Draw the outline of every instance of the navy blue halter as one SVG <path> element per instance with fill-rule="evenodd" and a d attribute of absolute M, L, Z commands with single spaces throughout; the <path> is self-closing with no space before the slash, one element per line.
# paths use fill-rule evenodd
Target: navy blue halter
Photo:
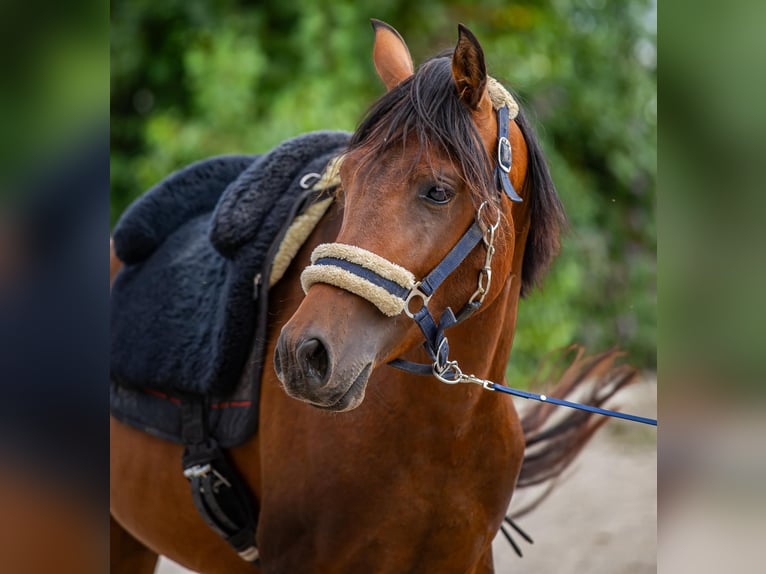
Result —
<path fill-rule="evenodd" d="M 404 312 L 418 324 L 425 338 L 424 347 L 434 364 L 422 364 L 395 358 L 389 365 L 418 375 L 432 375 L 435 369 L 445 374 L 447 380 L 451 380 L 451 375 L 446 371 L 449 348 L 447 339 L 444 333 L 446 329 L 469 317 L 481 306 L 481 299 L 469 301 L 456 315 L 449 306 L 443 313 L 437 323 L 428 308 L 428 302 L 435 291 L 483 239 L 484 232 L 478 222 L 474 222 L 455 245 L 436 267 L 409 292 L 393 282 L 370 269 L 359 264 L 330 257 L 317 259 L 313 265 L 325 265 L 338 267 L 384 289 L 392 295 L 405 300 Z M 524 201 L 516 192 L 509 178 L 512 160 L 512 154 L 509 138 L 509 108 L 503 105 L 497 112 L 498 128 L 497 161 L 495 169 L 495 178 L 498 189 L 515 202 Z M 410 310 L 411 301 L 417 298 L 421 299 L 422 305 L 414 311 Z"/>
<path fill-rule="evenodd" d="M 432 365 L 415 363 L 401 359 L 394 359 L 389 365 L 404 371 L 422 375 L 431 375 L 436 370 L 443 372 L 444 380 L 458 382 L 453 373 L 447 372 L 449 344 L 443 331 L 475 313 L 481 305 L 481 300 L 470 300 L 456 316 L 450 307 L 446 308 L 437 324 L 427 305 L 428 300 L 436 289 L 460 264 L 482 239 L 484 234 L 478 222 L 474 222 L 449 253 L 420 283 L 417 289 L 424 295 L 422 308 L 413 313 L 409 312 L 409 301 L 413 295 L 412 291 L 405 306 L 405 311 L 419 326 L 425 338 L 424 347 L 432 361 Z M 512 152 L 509 140 L 509 108 L 503 105 L 497 112 L 498 132 L 497 161 L 495 169 L 495 177 L 498 188 L 508 196 L 511 201 L 518 202 L 523 201 L 514 188 L 509 177 L 512 164 Z"/>
<path fill-rule="evenodd" d="M 390 366 L 416 374 L 429 375 L 433 374 L 434 366 L 445 367 L 448 359 L 449 347 L 444 331 L 450 327 L 472 315 L 481 306 L 481 301 L 469 301 L 456 316 L 450 307 L 446 307 L 437 324 L 427 305 L 432 295 L 443 282 L 463 261 L 482 239 L 484 234 L 479 224 L 475 221 L 440 263 L 411 291 L 406 300 L 404 312 L 416 322 L 425 338 L 424 347 L 434 364 L 421 364 L 401 359 L 395 359 L 389 363 Z M 414 312 L 410 309 L 410 301 L 416 297 L 422 299 L 422 306 Z"/>
<path fill-rule="evenodd" d="M 514 389 L 462 373 L 456 361 L 449 361 L 449 343 L 444 331 L 471 316 L 481 305 L 489 285 L 495 226 L 484 229 L 476 220 L 438 265 L 423 279 L 408 290 L 390 279 L 363 265 L 333 257 L 318 258 L 313 264 L 337 267 L 383 289 L 394 297 L 404 301 L 404 313 L 416 322 L 425 338 L 424 347 L 433 363 L 429 364 L 417 363 L 397 358 L 389 362 L 390 366 L 418 375 L 434 376 L 444 383 L 474 382 L 486 389 L 553 404 L 656 426 L 656 420 Z M 487 258 L 482 272 L 487 283 L 480 277 L 478 290 L 456 315 L 449 306 L 436 322 L 428 307 L 431 296 L 483 239 L 487 250 Z M 512 160 L 512 152 L 509 140 L 509 111 L 506 105 L 497 110 L 498 127 L 497 163 L 495 169 L 495 179 L 499 190 L 515 202 L 523 201 L 514 188 L 509 177 Z M 411 304 L 413 299 L 421 299 L 421 306 L 412 311 Z"/>

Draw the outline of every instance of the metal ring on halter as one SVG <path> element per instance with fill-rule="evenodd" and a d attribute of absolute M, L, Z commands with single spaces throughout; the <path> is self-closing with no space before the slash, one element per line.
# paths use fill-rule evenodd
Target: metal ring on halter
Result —
<path fill-rule="evenodd" d="M 506 137 L 499 137 L 498 142 L 497 154 L 498 166 L 506 173 L 510 173 L 512 162 L 512 148 L 509 141 Z"/>
<path fill-rule="evenodd" d="M 456 361 L 445 360 L 443 365 L 439 363 L 441 356 L 443 347 L 447 344 L 447 338 L 443 337 L 438 346 L 436 353 L 436 359 L 432 365 L 432 372 L 435 377 L 443 383 L 452 385 L 462 382 L 463 374 Z M 446 378 L 449 373 L 452 373 L 454 378 Z"/>
<path fill-rule="evenodd" d="M 443 366 L 439 362 L 442 355 L 442 351 L 444 346 L 448 342 L 446 337 L 442 337 L 438 345 L 435 356 L 435 360 L 433 364 L 433 369 L 435 372 L 444 373 L 448 369 L 450 361 L 445 356 L 445 362 Z"/>
<path fill-rule="evenodd" d="M 491 272 L 491 268 L 484 268 L 479 271 L 478 287 L 469 299 L 469 304 L 473 304 L 477 301 L 482 304 L 491 284 L 492 275 Z"/>
<path fill-rule="evenodd" d="M 469 304 L 477 303 L 482 304 L 491 284 L 492 276 L 492 271 L 491 264 L 495 249 L 494 245 L 495 233 L 500 223 L 500 212 L 498 209 L 498 216 L 496 222 L 492 225 L 484 229 L 483 240 L 487 251 L 483 268 L 479 272 L 478 286 L 469 299 Z M 477 220 L 481 225 L 481 211 L 487 203 L 485 200 L 480 206 L 477 212 Z"/>
<path fill-rule="evenodd" d="M 306 174 L 300 179 L 299 184 L 301 188 L 307 190 L 311 188 L 315 183 L 321 179 L 321 174 L 312 172 Z"/>
<path fill-rule="evenodd" d="M 494 240 L 494 233 L 498 228 L 500 223 L 501 215 L 500 211 L 498 208 L 497 218 L 496 222 L 492 225 L 484 229 L 484 243 L 488 245 L 492 244 Z M 485 200 L 480 206 L 477 212 L 476 219 L 481 226 L 482 222 L 481 215 L 483 208 L 489 203 Z M 490 239 L 487 239 L 487 233 L 491 234 L 490 235 Z"/>
<path fill-rule="evenodd" d="M 457 361 L 449 361 L 443 371 L 439 372 L 434 369 L 433 374 L 437 379 L 443 383 L 451 385 L 457 384 L 463 382 L 463 378 L 464 376 L 457 363 Z M 455 374 L 453 379 L 446 378 L 445 375 L 451 372 Z"/>
<path fill-rule="evenodd" d="M 421 298 L 422 302 L 422 307 L 427 307 L 431 297 L 419 290 L 419 286 L 421 285 L 421 282 L 416 282 L 412 289 L 409 292 L 406 297 L 403 310 L 406 315 L 410 318 L 414 318 L 414 314 L 418 312 L 420 309 L 416 310 L 414 313 L 410 311 L 409 305 L 411 300 L 416 297 Z"/>

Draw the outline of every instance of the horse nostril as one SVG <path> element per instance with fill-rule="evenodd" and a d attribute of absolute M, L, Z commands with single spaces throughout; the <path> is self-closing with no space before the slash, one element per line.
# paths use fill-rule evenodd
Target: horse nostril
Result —
<path fill-rule="evenodd" d="M 296 353 L 298 362 L 307 378 L 314 384 L 321 385 L 325 383 L 328 377 L 329 371 L 329 360 L 327 351 L 324 345 L 319 339 L 311 338 L 300 343 Z"/>

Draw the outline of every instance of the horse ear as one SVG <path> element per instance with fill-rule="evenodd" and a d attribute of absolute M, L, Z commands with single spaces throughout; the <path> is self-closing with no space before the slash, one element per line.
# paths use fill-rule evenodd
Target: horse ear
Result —
<path fill-rule="evenodd" d="M 458 27 L 459 35 L 458 42 L 452 58 L 452 73 L 460 100 L 472 110 L 478 110 L 483 98 L 487 96 L 487 74 L 483 51 L 477 39 L 471 31 L 460 23 Z"/>
<path fill-rule="evenodd" d="M 375 42 L 373 52 L 373 60 L 377 72 L 389 91 L 414 73 L 412 60 L 408 48 L 399 33 L 391 26 L 377 19 L 370 19 L 375 33 Z"/>

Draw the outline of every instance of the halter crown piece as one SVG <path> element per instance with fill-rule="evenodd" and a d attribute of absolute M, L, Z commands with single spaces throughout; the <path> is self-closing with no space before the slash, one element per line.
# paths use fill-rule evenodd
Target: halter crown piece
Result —
<path fill-rule="evenodd" d="M 498 187 L 514 202 L 521 202 L 522 198 L 518 195 L 509 178 L 512 162 L 512 149 L 508 138 L 509 134 L 509 122 L 517 117 L 519 108 L 512 96 L 499 82 L 492 77 L 488 77 L 487 84 L 488 93 L 494 109 L 497 113 L 498 130 L 497 161 L 495 169 L 495 175 Z"/>

